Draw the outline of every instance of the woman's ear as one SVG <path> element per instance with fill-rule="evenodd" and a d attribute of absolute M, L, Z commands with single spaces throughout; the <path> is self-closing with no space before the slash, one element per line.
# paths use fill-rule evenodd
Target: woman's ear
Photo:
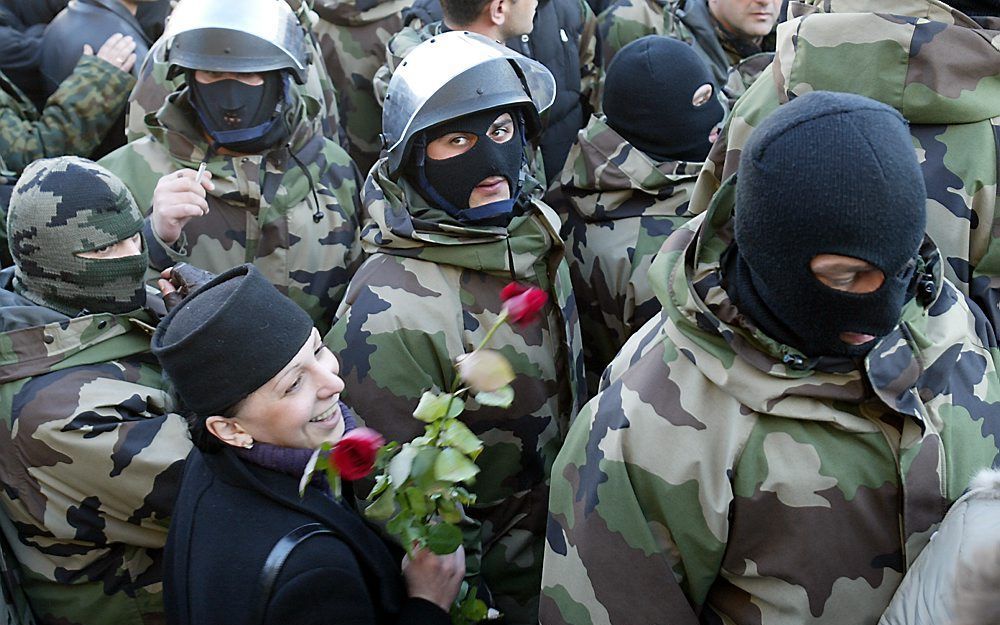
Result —
<path fill-rule="evenodd" d="M 205 422 L 205 426 L 208 431 L 222 442 L 229 445 L 248 449 L 252 447 L 254 443 L 253 437 L 234 419 L 218 416 L 209 416 Z"/>

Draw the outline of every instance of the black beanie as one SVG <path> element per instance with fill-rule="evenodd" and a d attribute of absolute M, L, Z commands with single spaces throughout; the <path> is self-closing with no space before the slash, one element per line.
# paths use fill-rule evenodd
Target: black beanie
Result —
<path fill-rule="evenodd" d="M 736 275 L 726 277 L 734 285 L 736 305 L 769 335 L 811 356 L 833 355 L 860 356 L 874 344 L 849 345 L 838 338 L 843 331 L 882 337 L 897 326 L 902 306 L 910 296 L 917 255 L 924 236 L 926 217 L 926 190 L 905 120 L 893 108 L 861 96 L 828 92 L 814 92 L 798 97 L 769 116 L 753 133 L 742 151 L 736 184 L 735 243 L 738 254 Z M 821 283 L 810 270 L 810 262 L 817 254 L 834 254 L 863 259 L 883 272 L 886 282 L 874 292 L 859 294 L 836 290 Z"/>
<path fill-rule="evenodd" d="M 712 130 L 723 118 L 724 113 L 712 75 L 695 51 L 687 44 L 665 36 L 649 35 L 629 43 L 615 55 L 607 70 L 602 104 L 608 125 L 635 147 L 657 161 L 676 160 L 697 162 L 704 161 L 711 147 L 709 137 Z M 698 107 L 691 102 L 695 92 L 705 83 L 713 85 L 712 97 Z"/>
<path fill-rule="evenodd" d="M 302 347 L 312 332 L 313 322 L 307 313 L 280 292 L 252 265 L 246 264 L 223 273 L 186 298 L 161 321 L 152 339 L 152 351 L 185 406 L 200 416 L 216 415 L 229 408 L 262 386 L 287 365 Z"/>

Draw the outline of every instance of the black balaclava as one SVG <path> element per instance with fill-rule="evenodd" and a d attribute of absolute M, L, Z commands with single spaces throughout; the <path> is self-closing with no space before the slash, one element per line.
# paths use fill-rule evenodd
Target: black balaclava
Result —
<path fill-rule="evenodd" d="M 864 356 L 876 341 L 856 346 L 843 342 L 838 336 L 845 331 L 883 337 L 898 325 L 903 304 L 914 294 L 914 273 L 926 223 L 926 190 L 905 120 L 891 107 L 861 96 L 813 91 L 779 108 L 754 131 L 742 152 L 736 183 L 735 249 L 726 268 L 726 287 L 738 307 L 766 334 L 810 356 Z M 861 259 L 883 271 L 885 283 L 872 293 L 856 294 L 833 289 L 820 282 L 810 270 L 810 261 L 819 254 L 835 254 Z"/>
<path fill-rule="evenodd" d="M 195 79 L 193 70 L 186 70 L 186 77 L 191 95 L 191 103 L 196 112 L 203 127 L 215 144 L 240 153 L 260 153 L 281 143 L 291 134 L 285 119 L 285 113 L 290 104 L 290 80 L 287 72 L 273 71 L 262 73 L 263 84 L 253 86 L 234 79 L 226 79 L 207 84 L 200 83 Z"/>
<path fill-rule="evenodd" d="M 633 41 L 620 50 L 609 65 L 604 85 L 603 108 L 608 124 L 632 145 L 656 160 L 704 161 L 711 147 L 709 136 L 713 128 L 721 122 L 725 111 L 718 99 L 717 88 L 707 67 L 690 46 L 672 38 L 652 35 Z M 691 102 L 695 92 L 705 84 L 713 85 L 712 97 L 698 107 Z"/>
<path fill-rule="evenodd" d="M 947 4 L 971 17 L 1000 17 L 1000 0 L 947 0 Z"/>
<path fill-rule="evenodd" d="M 513 214 L 513 210 L 522 187 L 521 172 L 524 161 L 525 141 L 523 120 L 516 109 L 502 110 L 493 109 L 474 113 L 457 118 L 423 132 L 415 139 L 412 153 L 403 173 L 426 200 L 461 222 L 470 225 L 507 226 Z M 435 139 L 452 132 L 465 132 L 477 135 L 476 143 L 468 152 L 442 160 L 434 160 L 426 157 L 426 145 Z M 492 176 L 504 177 L 509 185 L 512 198 L 469 209 L 469 199 L 475 187 L 485 179 Z M 514 124 L 514 136 L 504 143 L 498 144 L 486 134 L 494 121 L 505 112 L 512 116 Z"/>

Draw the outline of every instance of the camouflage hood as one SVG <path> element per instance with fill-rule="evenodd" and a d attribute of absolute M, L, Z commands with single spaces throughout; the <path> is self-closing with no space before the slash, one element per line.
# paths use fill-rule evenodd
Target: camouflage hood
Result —
<path fill-rule="evenodd" d="M 790 4 L 788 21 L 778 26 L 774 76 L 781 102 L 785 104 L 790 96 L 813 90 L 843 91 L 870 97 L 894 107 L 912 124 L 956 124 L 977 122 L 1000 115 L 1000 49 L 997 44 L 1000 31 L 985 29 L 960 12 L 937 0 L 911 0 L 893 2 L 889 8 L 879 0 L 807 0 Z M 853 67 L 859 71 L 844 72 L 843 67 Z"/>
<path fill-rule="evenodd" d="M 313 9 L 320 19 L 330 23 L 345 26 L 360 26 L 376 22 L 401 11 L 411 4 L 408 0 L 316 0 Z"/>
<path fill-rule="evenodd" d="M 702 162 L 670 161 L 656 162 L 634 147 L 608 124 L 604 116 L 592 115 L 588 125 L 578 133 L 577 141 L 572 148 L 560 177 L 563 188 L 588 194 L 601 193 L 599 202 L 574 202 L 577 211 L 588 221 L 602 221 L 636 216 L 633 206 L 621 211 L 623 203 L 640 193 L 651 196 L 656 202 L 644 210 L 642 215 L 647 216 L 658 214 L 676 215 L 667 209 L 675 204 L 663 202 L 680 192 L 686 193 L 688 186 L 683 183 L 694 183 L 702 167 Z"/>
<path fill-rule="evenodd" d="M 15 293 L 12 286 L 13 268 L 8 268 L 0 272 L 0 384 L 77 366 L 97 364 L 149 351 L 149 341 L 156 321 L 149 312 L 141 311 L 120 315 L 101 313 L 72 318 L 26 299 Z"/>
<path fill-rule="evenodd" d="M 669 239 L 650 268 L 649 279 L 664 310 L 674 323 L 663 326 L 670 339 L 708 377 L 752 411 L 791 418 L 820 420 L 835 419 L 836 409 L 812 414 L 791 398 L 834 399 L 857 404 L 866 398 L 866 386 L 857 367 L 847 358 L 805 358 L 801 353 L 764 335 L 741 316 L 721 284 L 722 256 L 733 240 L 732 216 L 735 203 L 736 175 L 723 185 L 708 211 L 692 220 Z M 957 296 L 952 285 L 944 283 L 938 250 L 927 238 L 921 250 L 922 264 L 917 269 L 934 275 L 934 294 L 919 301 L 914 297 L 903 306 L 900 325 L 876 344 L 865 358 L 865 369 L 869 384 L 886 405 L 901 413 L 921 418 L 921 401 L 916 393 L 915 384 L 951 346 L 966 342 L 967 323 L 928 322 L 929 317 L 941 317 L 954 309 Z M 901 366 L 912 361 L 899 355 L 905 351 L 921 366 Z"/>
<path fill-rule="evenodd" d="M 562 253 L 552 254 L 552 248 L 562 248 L 562 241 L 558 235 L 559 221 L 554 212 L 543 203 L 531 200 L 519 205 L 522 214 L 513 218 L 508 227 L 473 227 L 459 223 L 444 212 L 430 206 L 405 180 L 391 181 L 386 172 L 386 160 L 382 159 L 368 176 L 361 195 L 363 207 L 361 239 L 364 251 L 410 257 L 489 273 L 507 275 L 513 279 L 538 280 L 547 288 L 546 271 L 539 271 L 539 260 L 546 265 L 561 261 Z M 514 270 L 509 269 L 511 257 L 514 261 Z"/>

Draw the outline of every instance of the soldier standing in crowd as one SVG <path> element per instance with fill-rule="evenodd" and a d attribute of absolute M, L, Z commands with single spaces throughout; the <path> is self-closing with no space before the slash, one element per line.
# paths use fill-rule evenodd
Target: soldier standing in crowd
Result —
<path fill-rule="evenodd" d="M 317 0 L 314 9 L 320 18 L 313 28 L 321 48 L 325 66 L 336 89 L 341 125 L 349 146 L 349 154 L 358 166 L 362 174 L 366 174 L 379 157 L 381 124 L 381 107 L 375 98 L 373 81 L 377 71 L 386 61 L 386 45 L 391 35 L 402 30 L 402 10 L 409 6 L 411 0 Z"/>
<path fill-rule="evenodd" d="M 598 16 L 598 26 L 601 38 L 603 62 L 606 68 L 619 50 L 632 41 L 650 34 L 663 35 L 679 39 L 692 46 L 712 72 L 715 82 L 720 85 L 733 84 L 739 86 L 732 95 L 737 96 L 769 62 L 775 48 L 773 32 L 782 0 L 618 0 Z M 735 66 L 737 74 L 748 74 L 742 80 L 731 81 L 730 75 Z M 746 62 L 747 69 L 738 68 Z"/>
<path fill-rule="evenodd" d="M 469 573 L 481 573 L 481 589 L 512 625 L 536 624 L 549 470 L 576 409 L 575 398 L 584 394 L 579 328 L 556 215 L 547 206 L 526 194 L 524 143 L 539 130 L 539 115 L 553 100 L 555 82 L 545 67 L 484 36 L 454 32 L 441 35 L 416 47 L 391 80 L 382 120 L 388 148 L 364 184 L 363 246 L 370 255 L 351 282 L 336 324 L 324 342 L 342 358 L 341 374 L 346 384 L 343 397 L 366 423 L 393 440 L 410 440 L 420 433 L 422 424 L 411 416 L 424 390 L 451 388 L 454 356 L 475 349 L 502 312 L 501 292 L 512 280 L 538 287 L 549 293 L 539 321 L 526 327 L 504 324 L 493 334 L 493 342 L 513 365 L 515 399 L 508 409 L 484 406 L 470 399 L 461 419 L 486 443 L 477 463 L 483 468 L 473 488 L 478 502 L 466 511 L 479 525 L 474 539 L 466 543 Z"/>
<path fill-rule="evenodd" d="M 708 211 L 671 235 L 649 273 L 664 310 L 634 337 L 609 368 L 606 388 L 581 412 L 554 467 L 541 613 L 541 623 L 732 623 L 736 625 L 815 622 L 866 625 L 876 622 L 901 580 L 971 476 L 997 459 L 1000 410 L 995 336 L 981 316 L 942 275 L 943 258 L 925 234 L 926 192 L 904 119 L 889 106 L 858 96 L 818 92 L 799 97 L 761 123 L 742 151 L 740 172 L 725 183 Z"/>
<path fill-rule="evenodd" d="M 95 48 L 116 32 L 130 37 L 136 45 L 135 52 L 136 60 L 131 73 L 136 74 L 154 40 L 146 33 L 136 17 L 138 5 L 152 0 L 80 0 L 72 3 L 47 26 L 42 41 L 42 48 L 39 68 L 47 95 L 53 93 L 72 72 L 78 61 L 85 44 Z M 122 109 L 119 118 L 93 153 L 82 155 L 97 159 L 125 144 L 125 113 Z"/>
<path fill-rule="evenodd" d="M 247 0 L 236 13 L 227 0 L 183 0 L 174 11 L 166 35 L 167 64 L 185 81 L 154 116 L 147 116 L 147 136 L 128 144 L 101 161 L 125 181 L 142 207 L 152 207 L 146 227 L 151 267 L 158 271 L 182 261 L 216 274 L 250 261 L 279 289 L 307 311 L 320 329 L 328 329 L 359 256 L 356 169 L 344 150 L 321 133 L 318 103 L 291 85 L 304 83 L 309 72 L 306 36 L 288 5 L 270 0 Z M 273 32 L 285 33 L 287 40 L 271 41 Z"/>
<path fill-rule="evenodd" d="M 2 483 L 3 531 L 21 566 L 21 585 L 41 623 L 98 625 L 162 623 L 162 551 L 183 462 L 191 447 L 183 419 L 173 414 L 157 362 L 149 353 L 150 336 L 158 317 L 150 310 L 163 305 L 145 290 L 146 252 L 141 233 L 143 218 L 125 186 L 109 172 L 86 159 L 63 157 L 37 161 L 27 168 L 14 190 L 9 215 L 10 248 L 16 266 L 0 272 L 0 477 Z"/>
<path fill-rule="evenodd" d="M 722 181 L 737 170 L 741 150 L 752 130 L 781 105 L 811 89 L 858 93 L 895 107 L 910 123 L 909 128 L 927 188 L 928 233 L 942 251 L 945 276 L 981 307 L 996 330 L 1000 328 L 1000 299 L 995 278 L 1000 275 L 1000 238 L 993 228 L 997 216 L 997 184 L 1000 168 L 1000 51 L 993 43 L 1000 35 L 1000 7 L 989 0 L 971 0 L 963 5 L 971 15 L 989 16 L 983 26 L 939 0 L 908 2 L 864 1 L 847 6 L 815 0 L 793 4 L 789 21 L 779 28 L 777 61 L 741 99 L 711 153 L 691 198 L 691 211 L 704 212 Z"/>
<path fill-rule="evenodd" d="M 545 187 L 560 171 L 578 130 L 585 125 L 598 88 L 598 47 L 595 18 L 585 0 L 445 0 L 439 3 L 435 0 L 430 2 L 416 2 L 408 13 L 410 17 L 406 27 L 387 43 L 387 63 L 375 77 L 376 96 L 381 99 L 392 73 L 414 46 L 443 32 L 459 29 L 478 33 L 501 42 L 506 41 L 508 47 L 540 62 L 548 68 L 556 80 L 556 98 L 544 121 L 545 126 L 538 142 L 541 151 L 544 170 L 533 164 L 533 174 L 546 177 L 541 181 Z"/>
<path fill-rule="evenodd" d="M 647 279 L 648 267 L 668 236 L 693 216 L 687 210 L 689 196 L 724 114 L 711 74 L 690 46 L 670 38 L 649 35 L 626 45 L 609 67 L 604 86 L 603 116 L 593 115 L 588 126 L 581 131 L 558 181 L 546 198 L 564 221 L 562 232 L 569 254 L 570 271 L 579 306 L 589 393 L 596 393 L 600 375 L 629 338 L 661 309 Z"/>

